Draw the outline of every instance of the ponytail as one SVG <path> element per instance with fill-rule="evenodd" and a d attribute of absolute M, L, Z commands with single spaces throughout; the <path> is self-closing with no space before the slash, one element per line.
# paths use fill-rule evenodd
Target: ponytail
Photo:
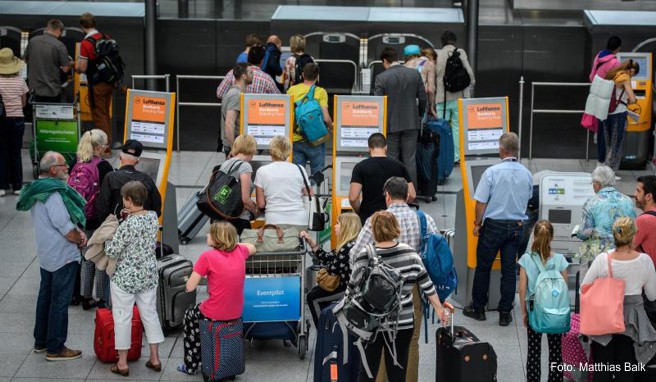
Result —
<path fill-rule="evenodd" d="M 100 145 L 107 143 L 107 135 L 101 130 L 97 129 L 93 129 L 84 133 L 81 138 L 77 150 L 77 160 L 81 162 L 90 162 L 94 155 L 94 149 Z"/>
<path fill-rule="evenodd" d="M 546 220 L 541 220 L 536 223 L 534 230 L 534 239 L 531 250 L 539 254 L 543 263 L 546 263 L 551 253 L 551 242 L 553 238 L 554 233 L 552 224 Z"/>

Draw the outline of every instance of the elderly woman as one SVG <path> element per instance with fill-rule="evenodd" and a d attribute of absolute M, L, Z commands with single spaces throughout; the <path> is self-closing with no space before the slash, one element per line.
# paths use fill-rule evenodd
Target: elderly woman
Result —
<path fill-rule="evenodd" d="M 287 162 L 287 159 L 291 153 L 292 147 L 288 137 L 276 136 L 270 141 L 270 154 L 273 162 L 258 169 L 255 179 L 257 207 L 265 210 L 265 218 L 266 224 L 282 225 L 286 227 L 293 226 L 301 231 L 307 229 L 309 215 L 305 205 L 306 197 L 308 191 L 305 185 L 308 179 L 305 169 L 300 166 Z"/>
<path fill-rule="evenodd" d="M 599 166 L 592 172 L 592 185 L 596 194 L 586 201 L 583 207 L 582 221 L 576 234 L 578 238 L 585 241 L 577 255 L 580 259 L 582 267 L 582 277 L 584 277 L 587 266 L 598 254 L 613 248 L 614 244 L 612 229 L 614 223 L 618 218 L 625 217 L 635 218 L 634 204 L 630 198 L 615 189 L 615 175 L 612 169 L 606 166 Z"/>

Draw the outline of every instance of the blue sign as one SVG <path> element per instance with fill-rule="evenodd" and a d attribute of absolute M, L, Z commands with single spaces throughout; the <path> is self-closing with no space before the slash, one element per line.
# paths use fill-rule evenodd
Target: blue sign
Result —
<path fill-rule="evenodd" d="M 244 306 L 242 318 L 244 322 L 273 322 L 298 320 L 300 317 L 300 302 L 301 284 L 299 275 L 290 277 L 265 277 L 261 278 L 253 277 L 246 277 L 244 287 Z"/>

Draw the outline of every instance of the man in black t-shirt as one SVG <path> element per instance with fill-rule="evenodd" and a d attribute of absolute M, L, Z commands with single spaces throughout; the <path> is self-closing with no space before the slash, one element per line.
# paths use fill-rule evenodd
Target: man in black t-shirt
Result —
<path fill-rule="evenodd" d="M 409 174 L 406 168 L 400 161 L 387 157 L 387 142 L 385 136 L 379 133 L 375 133 L 370 136 L 368 140 L 369 153 L 370 157 L 357 164 L 353 169 L 349 192 L 349 201 L 351 206 L 358 215 L 363 223 L 376 211 L 386 209 L 385 198 L 383 194 L 383 186 L 388 179 L 396 176 L 404 178 L 408 183 L 408 202 L 412 202 L 416 196 L 415 189 Z M 359 200 L 362 193 L 362 201 Z"/>

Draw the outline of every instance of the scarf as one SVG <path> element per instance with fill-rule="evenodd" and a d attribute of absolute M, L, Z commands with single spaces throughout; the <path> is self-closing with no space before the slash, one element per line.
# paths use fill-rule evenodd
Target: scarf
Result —
<path fill-rule="evenodd" d="M 64 181 L 54 178 L 46 177 L 48 178 L 41 178 L 29 184 L 25 185 L 21 191 L 19 199 L 15 208 L 20 211 L 29 211 L 36 202 L 40 202 L 45 203 L 50 196 L 55 192 L 59 193 L 70 216 L 72 223 L 84 226 L 86 223 L 84 208 L 86 201 L 77 191 L 67 185 Z"/>

